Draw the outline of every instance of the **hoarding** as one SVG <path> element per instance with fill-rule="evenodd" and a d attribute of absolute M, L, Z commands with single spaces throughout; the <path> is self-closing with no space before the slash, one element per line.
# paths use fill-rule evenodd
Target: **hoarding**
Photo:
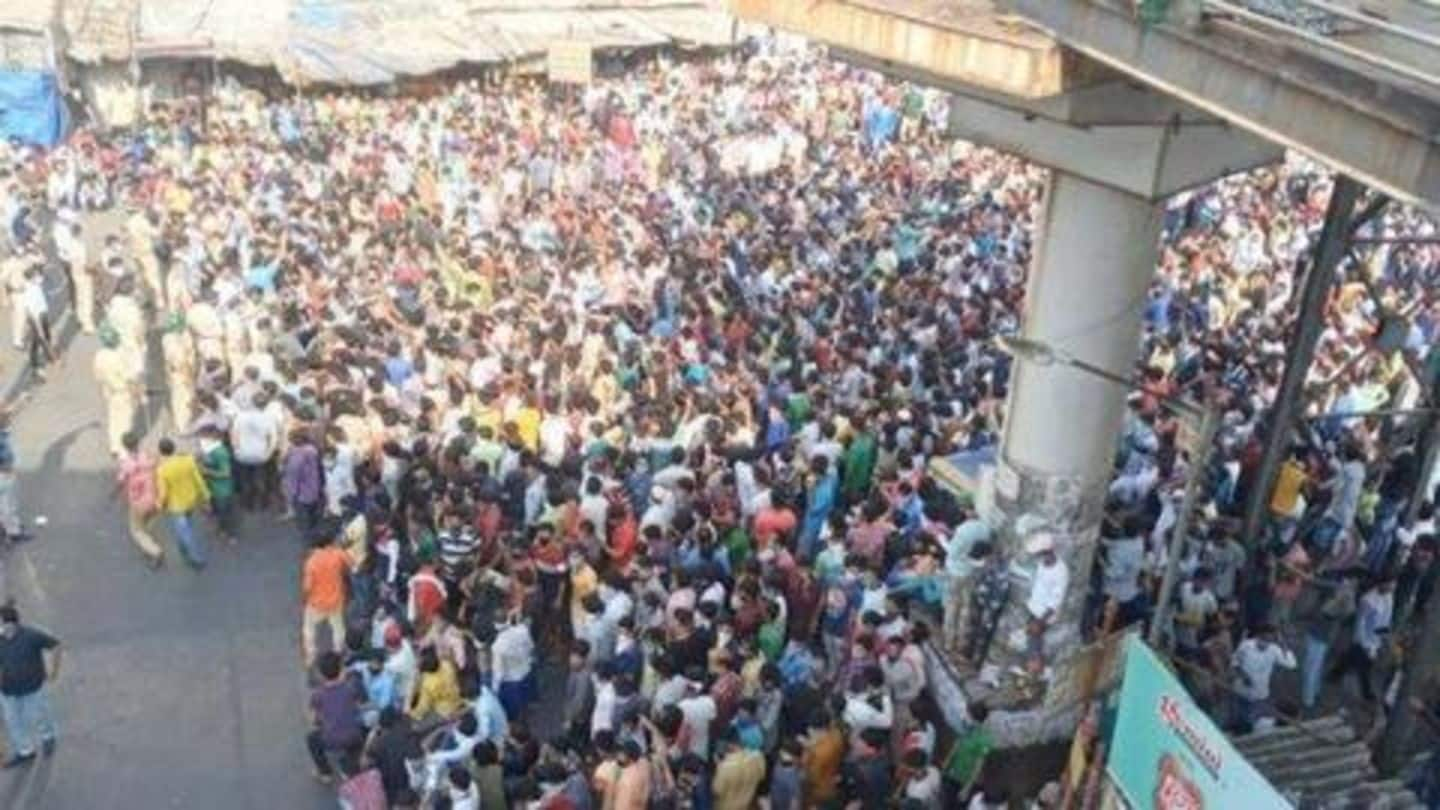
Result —
<path fill-rule="evenodd" d="M 1248 762 L 1231 746 L 1226 737 L 1149 647 L 1133 634 L 1127 639 L 1124 674 L 1106 772 L 1131 808 L 1138 810 L 1260 810 L 1291 808 L 1290 803 Z"/>

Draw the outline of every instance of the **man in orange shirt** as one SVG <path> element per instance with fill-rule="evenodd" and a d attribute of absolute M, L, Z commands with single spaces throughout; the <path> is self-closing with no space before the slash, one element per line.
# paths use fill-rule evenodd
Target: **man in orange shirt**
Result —
<path fill-rule="evenodd" d="M 302 596 L 304 604 L 302 624 L 302 658 L 308 667 L 315 652 L 314 639 L 315 628 L 322 623 L 330 627 L 330 647 L 338 651 L 344 643 L 345 635 L 344 611 L 346 600 L 346 581 L 350 563 L 349 557 L 336 543 L 334 534 L 326 533 L 319 536 L 314 548 L 305 561 L 302 576 Z"/>

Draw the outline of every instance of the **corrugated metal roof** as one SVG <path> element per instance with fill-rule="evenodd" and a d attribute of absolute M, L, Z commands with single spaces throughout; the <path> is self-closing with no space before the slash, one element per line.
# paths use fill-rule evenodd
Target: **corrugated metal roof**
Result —
<path fill-rule="evenodd" d="M 79 61 L 128 60 L 136 51 L 143 57 L 195 54 L 208 48 L 215 57 L 260 66 L 275 66 L 290 81 L 307 83 L 372 84 L 445 70 L 461 63 L 494 63 L 542 55 L 555 39 L 579 39 L 601 49 L 643 47 L 675 42 L 717 45 L 730 42 L 730 16 L 707 0 L 65 0 L 63 10 L 68 56 Z M 0 21 L 11 18 L 30 27 L 45 24 L 58 6 L 58 0 L 0 0 Z"/>
<path fill-rule="evenodd" d="M 5 0 L 0 6 L 0 27 L 9 27 L 25 29 L 40 29 L 50 25 L 55 13 L 55 0 Z"/>
<path fill-rule="evenodd" d="M 130 58 L 135 21 L 134 17 L 140 0 L 64 0 L 63 13 L 67 55 L 79 61 L 90 62 L 102 60 L 125 60 Z"/>
<path fill-rule="evenodd" d="M 1421 806 L 1416 796 L 1397 780 L 1379 780 L 1368 747 L 1343 717 L 1333 715 L 1292 726 L 1278 726 L 1271 729 L 1233 738 L 1237 750 L 1278 789 L 1302 809 L 1335 810 L 1364 807 L 1368 810 L 1407 810 Z"/>
<path fill-rule="evenodd" d="M 278 52 L 287 39 L 291 0 L 139 0 L 138 39 L 143 43 L 181 43 L 199 41 L 210 41 L 217 57 L 262 66 L 273 64 Z"/>

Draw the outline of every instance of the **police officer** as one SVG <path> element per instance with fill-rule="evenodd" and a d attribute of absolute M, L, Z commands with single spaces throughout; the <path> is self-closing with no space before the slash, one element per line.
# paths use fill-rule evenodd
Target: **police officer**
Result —
<path fill-rule="evenodd" d="M 187 328 L 184 313 L 174 312 L 165 320 L 162 346 L 172 419 L 175 429 L 179 433 L 186 433 L 192 422 L 197 364 L 196 353 L 193 340 Z"/>
<path fill-rule="evenodd" d="M 143 310 L 134 295 L 134 284 L 129 278 L 120 280 L 114 295 L 108 303 L 106 321 L 114 331 L 121 348 L 134 354 L 137 362 L 143 366 L 146 355 L 145 320 Z"/>
<path fill-rule="evenodd" d="M 107 431 L 111 453 L 119 457 L 124 451 L 124 437 L 132 428 L 136 409 L 142 390 L 142 367 L 138 362 L 135 354 L 123 346 L 120 336 L 114 328 L 107 324 L 98 331 L 101 347 L 94 357 L 94 372 L 106 403 Z"/>
<path fill-rule="evenodd" d="M 215 293 L 211 288 L 202 289 L 199 299 L 187 312 L 187 323 L 194 340 L 198 355 L 202 362 L 213 360 L 223 364 L 225 359 L 224 344 L 224 330 L 221 317 L 215 305 Z"/>

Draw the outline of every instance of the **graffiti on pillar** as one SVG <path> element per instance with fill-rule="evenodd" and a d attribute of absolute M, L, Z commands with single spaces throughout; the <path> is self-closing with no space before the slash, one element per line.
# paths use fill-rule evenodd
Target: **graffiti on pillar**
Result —
<path fill-rule="evenodd" d="M 1083 476 L 1045 474 L 1002 458 L 997 464 L 996 480 L 1006 479 L 1012 483 L 1003 489 L 997 485 L 996 494 L 1004 512 L 1011 516 L 1027 516 L 1041 521 L 1052 531 L 1063 534 L 1082 533 L 1099 523 L 1106 491 L 1104 479 L 1088 479 Z M 1024 533 L 1017 525 L 1016 534 Z"/>

